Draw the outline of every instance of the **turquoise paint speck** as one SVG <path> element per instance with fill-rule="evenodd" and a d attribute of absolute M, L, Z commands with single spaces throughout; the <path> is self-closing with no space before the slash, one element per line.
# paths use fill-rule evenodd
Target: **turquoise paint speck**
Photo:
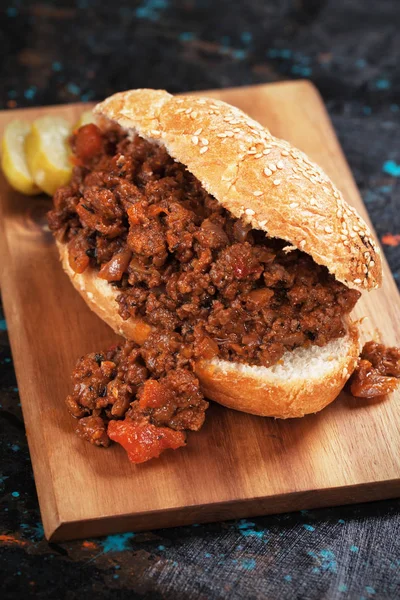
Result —
<path fill-rule="evenodd" d="M 233 57 L 239 60 L 243 60 L 247 55 L 247 53 L 245 50 L 241 49 L 237 49 L 233 51 Z"/>
<path fill-rule="evenodd" d="M 268 49 L 266 55 L 270 58 L 277 58 L 279 55 L 279 51 L 277 49 L 271 48 L 272 49 Z"/>
<path fill-rule="evenodd" d="M 113 577 L 113 579 L 119 579 L 119 575 L 118 574 L 114 574 Z"/>
<path fill-rule="evenodd" d="M 320 569 L 318 567 L 314 567 L 312 570 L 313 573 L 318 574 L 320 573 Z"/>
<path fill-rule="evenodd" d="M 358 68 L 365 68 L 365 67 L 367 64 L 366 60 L 361 58 L 362 59 L 358 59 L 355 64 Z"/>
<path fill-rule="evenodd" d="M 340 524 L 345 524 L 345 521 L 343 519 L 339 519 L 338 522 Z"/>
<path fill-rule="evenodd" d="M 140 6 L 135 10 L 136 17 L 143 19 L 147 19 L 153 21 L 157 21 L 160 16 L 160 12 L 167 7 L 168 3 L 167 0 L 144 0 Z"/>
<path fill-rule="evenodd" d="M 240 529 L 249 529 L 255 527 L 255 523 L 250 521 L 244 520 L 246 519 L 241 519 L 237 525 L 237 528 Z"/>
<path fill-rule="evenodd" d="M 20 493 L 16 491 L 13 491 L 11 495 L 15 498 L 18 498 L 20 495 Z"/>
<path fill-rule="evenodd" d="M 52 64 L 52 70 L 56 72 L 58 72 L 62 71 L 63 67 L 61 62 L 57 61 L 54 61 Z"/>
<path fill-rule="evenodd" d="M 247 570 L 254 570 L 256 566 L 256 561 L 253 559 L 243 559 L 242 563 L 241 563 L 243 568 Z"/>
<path fill-rule="evenodd" d="M 289 49 L 282 49 L 280 53 L 281 58 L 286 59 L 290 59 L 292 55 L 292 51 Z"/>
<path fill-rule="evenodd" d="M 248 44 L 252 41 L 252 37 L 253 37 L 251 32 L 246 32 L 248 31 L 241 33 L 241 39 L 244 44 Z"/>
<path fill-rule="evenodd" d="M 391 83 L 389 80 L 385 79 L 378 79 L 375 84 L 377 89 L 381 90 L 385 90 L 390 88 L 391 87 Z"/>
<path fill-rule="evenodd" d="M 103 553 L 114 552 L 119 552 L 124 550 L 128 548 L 129 544 L 128 545 L 129 540 L 135 537 L 135 533 L 126 533 L 124 534 L 107 536 L 101 543 L 103 548 Z"/>
<path fill-rule="evenodd" d="M 290 575 L 285 575 L 284 578 L 285 581 L 290 582 L 292 581 L 292 576 Z"/>
<path fill-rule="evenodd" d="M 15 452 L 17 452 L 21 449 L 20 448 L 18 444 L 14 444 L 11 446 L 11 450 Z"/>
<path fill-rule="evenodd" d="M 12 390 L 14 392 L 18 392 L 18 390 L 19 392 L 18 387 L 13 387 Z"/>
<path fill-rule="evenodd" d="M 347 592 L 348 588 L 347 585 L 343 584 L 340 584 L 338 587 L 338 591 L 343 593 Z"/>
<path fill-rule="evenodd" d="M 357 546 L 353 545 L 350 547 L 350 551 L 356 553 L 358 552 L 359 548 Z"/>
<path fill-rule="evenodd" d="M 158 548 L 159 551 L 161 551 L 165 550 L 165 546 L 163 545 L 159 545 Z"/>
<path fill-rule="evenodd" d="M 0 331 L 6 331 L 7 329 L 7 324 L 5 319 L 0 319 Z"/>
<path fill-rule="evenodd" d="M 35 97 L 37 89 L 36 86 L 31 86 L 31 87 L 25 90 L 24 93 L 24 97 L 29 100 L 33 99 Z"/>
<path fill-rule="evenodd" d="M 375 595 L 376 593 L 375 589 L 374 588 L 370 586 L 366 586 L 365 589 L 366 590 L 368 594 Z"/>
<path fill-rule="evenodd" d="M 390 110 L 393 112 L 398 112 L 400 110 L 400 106 L 397 104 L 391 104 L 390 106 Z"/>
<path fill-rule="evenodd" d="M 73 84 L 72 82 L 67 85 L 67 89 L 71 94 L 75 95 L 79 95 L 80 93 L 80 87 L 74 83 Z"/>
<path fill-rule="evenodd" d="M 14 7 L 8 7 L 7 10 L 7 16 L 10 17 L 16 17 L 18 13 L 17 9 Z"/>
<path fill-rule="evenodd" d="M 210 558 L 213 556 L 209 553 L 207 552 L 204 554 L 205 558 Z"/>
<path fill-rule="evenodd" d="M 195 39 L 195 34 L 192 32 L 183 32 L 179 34 L 178 38 L 179 40 L 184 42 L 191 41 Z"/>
<path fill-rule="evenodd" d="M 394 177 L 400 177 L 400 164 L 398 164 L 393 160 L 389 160 L 384 163 L 382 168 L 383 172 Z"/>
<path fill-rule="evenodd" d="M 372 111 L 371 107 L 367 106 L 364 106 L 362 110 L 365 115 L 369 115 L 373 112 Z"/>
<path fill-rule="evenodd" d="M 314 527 L 308 524 L 303 524 L 303 528 L 307 530 L 308 531 L 312 532 L 316 529 Z"/>
<path fill-rule="evenodd" d="M 8 364 L 11 363 L 11 358 L 7 357 L 5 358 L 4 359 L 4 363 Z"/>

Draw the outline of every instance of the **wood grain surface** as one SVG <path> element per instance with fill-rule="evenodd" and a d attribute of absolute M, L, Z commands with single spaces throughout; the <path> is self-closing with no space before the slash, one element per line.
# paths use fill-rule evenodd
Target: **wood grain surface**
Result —
<path fill-rule="evenodd" d="M 344 393 L 323 412 L 299 420 L 279 421 L 246 415 L 213 405 L 208 412 L 205 426 L 200 432 L 189 434 L 187 448 L 164 453 L 160 459 L 138 466 L 129 464 L 123 449 L 116 444 L 108 449 L 95 448 L 73 435 L 74 422 L 65 409 L 64 399 L 70 389 L 70 373 L 79 355 L 106 347 L 117 338 L 86 306 L 61 270 L 52 237 L 46 225 L 45 213 L 51 202 L 43 197 L 27 198 L 13 192 L 1 177 L 1 286 L 29 444 L 45 532 L 48 539 L 59 540 L 132 530 L 140 530 L 394 497 L 400 495 L 400 463 L 399 392 L 378 401 L 357 400 Z M 307 153 L 325 169 L 350 203 L 369 220 L 320 98 L 312 86 L 304 81 L 207 92 L 212 96 L 235 104 L 265 125 L 276 135 L 287 139 Z M 363 326 L 366 337 L 379 336 L 389 345 L 400 344 L 400 296 L 384 260 L 384 284 L 381 290 L 365 294 L 354 311 L 357 317 L 366 316 Z M 29 120 L 48 113 L 64 115 L 72 124 L 86 105 L 73 105 L 2 112 L 0 116 L 0 129 L 16 116 Z"/>

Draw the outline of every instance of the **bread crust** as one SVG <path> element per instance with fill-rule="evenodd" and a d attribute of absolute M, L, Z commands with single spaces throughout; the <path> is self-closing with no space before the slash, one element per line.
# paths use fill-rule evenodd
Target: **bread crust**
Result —
<path fill-rule="evenodd" d="M 275 137 L 266 129 L 238 109 L 218 100 L 193 96 L 173 96 L 162 90 L 138 89 L 115 94 L 96 106 L 93 111 L 98 117 L 100 126 L 104 127 L 111 121 L 154 142 L 164 145 L 171 156 L 186 166 L 201 182 L 205 189 L 236 217 L 250 223 L 253 228 L 263 230 L 270 236 L 288 241 L 290 245 L 311 255 L 317 264 L 326 266 L 335 277 L 349 287 L 363 291 L 379 287 L 382 280 L 381 260 L 378 248 L 368 227 L 354 209 L 345 202 L 342 195 L 322 170 L 303 153 L 284 141 Z"/>
<path fill-rule="evenodd" d="M 312 366 L 304 362 L 303 369 L 296 370 L 294 377 L 290 378 L 273 376 L 272 369 L 260 367 L 243 369 L 240 365 L 226 361 L 200 361 L 195 366 L 195 372 L 200 381 L 203 393 L 208 397 L 229 408 L 257 415 L 284 419 L 302 417 L 307 414 L 319 412 L 337 397 L 355 368 L 360 350 L 358 328 L 352 324 L 346 337 L 329 344 L 332 349 L 332 354 L 328 359 L 320 357 L 324 361 L 331 361 L 323 376 L 313 377 Z M 284 368 L 286 360 L 290 360 L 287 354 L 282 360 Z"/>

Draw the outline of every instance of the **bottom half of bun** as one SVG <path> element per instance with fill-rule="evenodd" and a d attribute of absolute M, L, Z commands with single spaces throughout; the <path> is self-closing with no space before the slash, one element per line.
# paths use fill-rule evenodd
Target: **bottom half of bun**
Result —
<path fill-rule="evenodd" d="M 203 393 L 209 399 L 233 409 L 261 416 L 281 418 L 293 418 L 320 411 L 336 398 L 355 368 L 360 350 L 358 328 L 353 324 L 348 326 L 347 334 L 343 337 L 332 341 L 322 347 L 311 345 L 286 352 L 278 363 L 271 367 L 254 366 L 218 359 L 198 361 L 195 365 L 195 372 L 200 381 Z M 88 269 L 82 274 L 75 273 L 69 265 L 67 245 L 57 242 L 63 267 L 74 285 L 91 309 L 117 333 L 139 344 L 143 343 L 152 329 L 143 319 L 129 319 L 125 321 L 119 316 L 116 300 L 119 290 L 98 277 L 96 270 Z"/>

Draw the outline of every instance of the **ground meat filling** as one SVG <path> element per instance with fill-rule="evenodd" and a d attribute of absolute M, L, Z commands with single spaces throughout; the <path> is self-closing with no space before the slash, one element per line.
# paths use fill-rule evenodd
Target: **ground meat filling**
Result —
<path fill-rule="evenodd" d="M 179 364 L 184 365 L 193 358 L 218 356 L 224 359 L 255 365 L 269 366 L 277 362 L 285 352 L 306 344 L 323 345 L 345 334 L 344 317 L 351 311 L 360 294 L 336 281 L 325 268 L 317 265 L 310 256 L 299 251 L 286 251 L 284 242 L 271 239 L 231 216 L 180 163 L 175 162 L 164 149 L 137 136 L 131 139 L 118 128 L 103 133 L 93 124 L 80 128 L 72 140 L 75 166 L 71 184 L 56 191 L 53 208 L 49 215 L 50 228 L 68 244 L 70 265 L 75 272 L 81 273 L 90 266 L 98 269 L 98 275 L 118 288 L 119 313 L 123 319 L 141 316 L 169 339 L 163 343 L 173 347 Z M 152 360 L 157 374 L 170 359 L 162 350 Z M 101 439 L 104 433 L 96 420 L 90 423 L 94 435 Z"/>
<path fill-rule="evenodd" d="M 78 436 L 98 446 L 108 446 L 111 440 L 118 441 L 125 449 L 132 462 L 139 463 L 159 456 L 162 451 L 169 448 L 176 448 L 185 445 L 185 430 L 199 430 L 203 423 L 208 405 L 199 389 L 199 382 L 191 371 L 173 364 L 168 372 L 153 360 L 153 355 L 132 342 L 127 342 L 121 346 L 116 346 L 104 353 L 92 353 L 80 358 L 72 375 L 73 385 L 73 393 L 67 397 L 66 403 L 71 414 L 78 419 L 76 431 Z M 153 345 L 158 342 L 152 339 L 148 341 Z"/>
<path fill-rule="evenodd" d="M 400 381 L 400 348 L 392 347 L 388 348 L 381 344 L 371 341 L 365 344 L 361 353 L 358 365 L 349 381 L 350 390 L 353 396 L 365 398 L 372 398 L 384 395 L 393 391 L 398 385 Z"/>

